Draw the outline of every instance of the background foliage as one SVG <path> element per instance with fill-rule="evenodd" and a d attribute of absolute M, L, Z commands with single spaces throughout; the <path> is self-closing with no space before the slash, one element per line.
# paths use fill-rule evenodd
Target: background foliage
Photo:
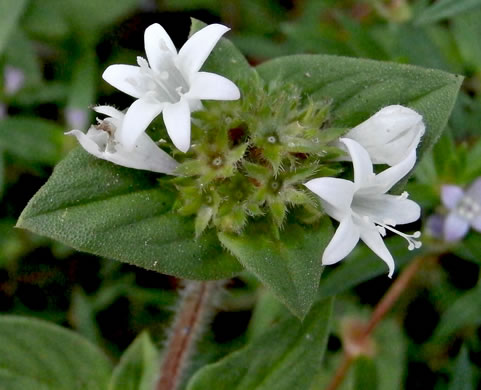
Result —
<path fill-rule="evenodd" d="M 145 388 L 152 374 L 151 357 L 156 356 L 170 321 L 179 283 L 179 279 L 78 252 L 58 243 L 12 227 L 27 202 L 52 173 L 52 167 L 72 149 L 76 142 L 62 133 L 73 127 L 85 129 L 94 118 L 86 107 L 96 103 L 113 103 L 123 108 L 130 101 L 101 80 L 100 73 L 111 63 L 132 63 L 136 55 L 143 52 L 143 30 L 151 23 L 160 22 L 172 36 L 178 47 L 187 39 L 191 15 L 208 23 L 221 22 L 233 27 L 229 37 L 254 65 L 264 63 L 258 70 L 268 74 L 269 60 L 280 55 L 310 53 L 341 55 L 424 66 L 466 76 L 446 131 L 434 149 L 426 153 L 407 186 L 412 198 L 423 205 L 423 220 L 412 228 L 424 228 L 422 251 L 409 252 L 396 237 L 388 240 L 399 270 L 415 257 L 433 253 L 390 315 L 374 334 L 377 350 L 374 357 L 359 358 L 342 389 L 477 389 L 481 378 L 475 367 L 481 364 L 481 324 L 479 270 L 481 263 L 481 240 L 474 230 L 461 242 L 451 246 L 431 238 L 425 228 L 427 217 L 439 210 L 439 186 L 447 183 L 465 186 L 481 174 L 481 42 L 481 1 L 468 0 L 366 1 L 182 0 L 144 1 L 135 0 L 83 1 L 73 0 L 0 0 L 0 158 L 0 310 L 9 316 L 0 319 L 0 387 L 56 389 L 71 385 L 63 382 L 68 375 L 65 361 L 51 362 L 51 374 L 59 373 L 59 383 L 23 374 L 6 342 L 18 332 L 28 344 L 33 337 L 38 348 L 53 356 L 59 350 L 48 352 L 49 338 L 67 337 L 70 341 L 58 345 L 74 348 L 99 363 L 94 381 L 112 389 Z M 337 295 L 328 337 L 325 306 L 312 310 L 301 327 L 247 270 L 229 282 L 207 334 L 200 341 L 190 371 L 195 374 L 186 389 L 202 389 L 230 366 L 244 366 L 260 353 L 284 354 L 295 362 L 305 336 L 315 331 L 316 340 L 308 340 L 313 352 L 328 344 L 323 361 L 301 367 L 313 381 L 301 389 L 323 389 L 337 367 L 341 353 L 342 324 L 349 318 L 367 318 L 390 284 L 383 264 L 361 245 L 344 263 L 324 270 L 318 292 L 318 301 Z M 7 77 L 10 69 L 21 70 L 24 79 L 18 88 L 9 87 Z M 74 330 L 74 334 L 39 321 L 25 325 L 19 315 L 43 319 Z M 252 374 L 243 389 L 265 389 Z M 27 366 L 33 373 L 44 369 L 34 354 Z M 273 364 L 268 383 L 277 383 L 278 366 Z M 395 81 L 388 73 L 384 75 L 389 91 L 395 90 Z M 128 384 L 129 372 L 139 373 L 139 383 Z M 290 328 L 284 344 L 275 341 Z M 233 351 L 237 352 L 214 364 L 221 357 Z M 88 382 L 90 373 L 81 376 Z M 233 261 L 232 273 L 238 271 Z M 270 327 L 273 318 L 279 321 Z"/>

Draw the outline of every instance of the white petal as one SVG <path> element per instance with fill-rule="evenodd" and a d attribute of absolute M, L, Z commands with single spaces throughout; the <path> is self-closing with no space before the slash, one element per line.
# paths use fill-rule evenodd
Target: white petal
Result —
<path fill-rule="evenodd" d="M 147 170 L 160 173 L 172 174 L 178 164 L 174 159 L 156 145 L 148 135 L 144 133 L 142 133 L 137 140 L 135 145 L 132 151 L 127 150 L 120 144 L 117 145 L 116 153 L 107 153 L 111 159 L 111 161 L 124 166 L 137 169 Z"/>
<path fill-rule="evenodd" d="M 362 138 L 371 144 L 385 144 L 390 142 L 404 133 L 409 132 L 413 129 L 419 129 L 424 135 L 424 126 L 419 126 L 423 120 L 422 116 L 410 108 L 399 105 L 393 105 L 382 108 L 372 116 L 348 132 L 346 136 L 353 139 L 358 140 Z"/>
<path fill-rule="evenodd" d="M 342 179 L 326 177 L 309 180 L 304 184 L 306 187 L 320 197 L 323 202 L 322 203 L 326 213 L 335 219 L 339 221 L 345 218 L 345 216 L 351 214 L 351 203 L 353 199 L 354 189 L 354 184 L 350 181 Z"/>
<path fill-rule="evenodd" d="M 374 176 L 372 164 L 368 152 L 357 142 L 351 139 L 347 138 L 341 138 L 340 141 L 345 144 L 348 149 L 350 155 L 353 162 L 354 172 L 354 183 L 356 189 L 362 188 L 372 182 Z"/>
<path fill-rule="evenodd" d="M 143 75 L 142 77 L 140 67 L 131 65 L 115 64 L 117 65 L 112 65 L 107 68 L 102 75 L 103 79 L 116 88 L 132 97 L 139 98 L 146 92 L 141 88 Z"/>
<path fill-rule="evenodd" d="M 371 220 L 385 224 L 404 224 L 413 222 L 419 219 L 421 210 L 419 205 L 413 201 L 399 196 L 384 194 L 368 196 L 357 196 L 356 193 L 352 205 L 353 211 L 360 216 L 368 216 Z"/>
<path fill-rule="evenodd" d="M 237 86 L 233 82 L 222 76 L 213 73 L 203 72 L 199 72 L 194 75 L 190 89 L 186 97 L 205 100 L 236 100 L 240 98 L 240 92 Z"/>
<path fill-rule="evenodd" d="M 466 219 L 459 215 L 455 211 L 448 214 L 445 220 L 444 229 L 444 239 L 448 242 L 452 242 L 460 240 L 466 235 L 469 229 L 470 225 Z"/>
<path fill-rule="evenodd" d="M 338 262 L 347 256 L 353 249 L 359 240 L 360 234 L 351 217 L 349 216 L 341 221 L 333 237 L 324 251 L 322 258 L 322 265 L 328 265 L 333 264 Z"/>
<path fill-rule="evenodd" d="M 348 132 L 345 137 L 352 138 L 362 145 L 368 152 L 374 164 L 386 163 L 392 166 L 398 163 L 405 158 L 412 150 L 416 149 L 425 130 L 422 116 L 412 109 L 398 105 L 392 105 L 382 109 L 362 123 Z"/>
<path fill-rule="evenodd" d="M 228 27 L 218 24 L 211 24 L 193 34 L 180 50 L 177 59 L 177 64 L 182 70 L 186 76 L 190 76 L 199 70 L 219 40 L 229 29 Z"/>
<path fill-rule="evenodd" d="M 99 130 L 92 126 L 86 134 L 78 130 L 73 130 L 65 134 L 74 135 L 85 150 L 96 157 L 125 167 L 150 171 L 168 174 L 172 174 L 178 164 L 175 160 L 162 150 L 145 134 L 141 134 L 133 150 L 129 151 L 124 148 L 122 144 L 118 143 L 114 146 L 115 152 L 106 151 L 106 146 L 109 136 L 107 132 Z"/>
<path fill-rule="evenodd" d="M 443 205 L 450 210 L 454 209 L 459 202 L 464 196 L 464 191 L 461 187 L 454 185 L 443 185 L 441 188 L 441 197 Z"/>
<path fill-rule="evenodd" d="M 470 185 L 466 192 L 467 195 L 472 198 L 472 200 L 481 205 L 481 178 L 478 178 Z"/>
<path fill-rule="evenodd" d="M 387 248 L 383 240 L 374 224 L 359 220 L 360 226 L 359 225 L 360 233 L 360 237 L 363 242 L 377 255 L 388 265 L 389 271 L 388 277 L 392 277 L 394 270 L 395 266 L 393 258 L 391 254 Z"/>
<path fill-rule="evenodd" d="M 89 153 L 99 158 L 104 159 L 104 151 L 108 138 L 108 133 L 96 129 L 92 126 L 89 130 L 89 136 L 81 131 L 79 130 L 74 130 L 64 133 L 67 135 L 71 135 L 75 136 L 82 147 Z M 98 138 L 95 140 L 93 139 Z"/>
<path fill-rule="evenodd" d="M 377 191 L 384 193 L 388 191 L 399 181 L 410 172 L 414 165 L 416 161 L 416 152 L 414 149 L 408 156 L 407 158 L 403 160 L 399 163 L 387 169 L 375 176 L 375 186 L 377 187 Z"/>
<path fill-rule="evenodd" d="M 97 106 L 93 107 L 93 110 L 97 112 L 105 115 L 112 118 L 119 120 L 123 119 L 124 115 L 125 114 L 115 108 L 114 107 L 105 105 L 106 106 Z"/>
<path fill-rule="evenodd" d="M 165 49 L 168 49 L 173 55 L 177 54 L 177 51 L 170 37 L 161 25 L 156 23 L 151 25 L 145 30 L 144 37 L 145 50 L 150 67 L 154 69 L 160 69 L 163 56 L 165 55 Z"/>
<path fill-rule="evenodd" d="M 164 122 L 168 133 L 174 145 L 181 151 L 185 153 L 190 147 L 190 134 L 191 130 L 190 111 L 189 105 L 187 99 L 181 99 L 180 101 L 174 104 L 166 104 L 163 113 Z"/>
<path fill-rule="evenodd" d="M 132 150 L 138 138 L 146 129 L 155 117 L 162 111 L 163 105 L 155 102 L 147 101 L 143 99 L 138 99 L 129 107 L 125 115 L 123 123 L 120 129 L 117 129 L 116 134 L 116 139 L 128 150 Z"/>

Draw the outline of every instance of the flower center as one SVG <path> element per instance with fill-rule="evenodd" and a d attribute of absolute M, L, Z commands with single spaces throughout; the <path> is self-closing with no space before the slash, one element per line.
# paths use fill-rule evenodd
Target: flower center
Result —
<path fill-rule="evenodd" d="M 471 222 L 481 211 L 481 205 L 475 201 L 472 197 L 466 195 L 461 199 L 456 207 L 456 213 L 463 218 L 469 222 Z"/>
<path fill-rule="evenodd" d="M 386 229 L 404 238 L 408 243 L 408 249 L 411 250 L 421 247 L 422 243 L 415 239 L 420 237 L 421 233 L 417 231 L 410 235 L 401 232 L 394 228 L 396 225 L 396 221 L 388 218 L 378 217 L 379 211 L 375 203 L 371 202 L 365 202 L 362 197 L 354 197 L 352 205 L 353 212 L 360 218 L 369 223 L 373 223 L 383 238 L 386 234 Z M 408 198 L 408 192 L 403 192 L 397 199 L 400 201 L 404 200 Z"/>
<path fill-rule="evenodd" d="M 142 78 L 140 88 L 144 91 L 145 94 L 161 103 L 163 102 L 176 103 L 181 99 L 182 95 L 189 91 L 189 85 L 180 71 L 175 65 L 171 53 L 165 51 L 162 62 L 162 70 L 157 71 L 152 69 L 144 58 L 138 56 L 137 61 L 141 71 Z M 135 82 L 138 80 L 131 80 L 131 82 Z"/>
<path fill-rule="evenodd" d="M 420 248 L 423 244 L 421 242 L 414 239 L 421 237 L 421 232 L 417 231 L 410 235 L 401 232 L 393 228 L 392 226 L 396 226 L 390 221 L 384 221 L 384 223 L 376 221 L 375 224 L 380 234 L 384 237 L 386 234 L 386 229 L 397 234 L 405 239 L 408 243 L 408 250 L 412 250 Z"/>

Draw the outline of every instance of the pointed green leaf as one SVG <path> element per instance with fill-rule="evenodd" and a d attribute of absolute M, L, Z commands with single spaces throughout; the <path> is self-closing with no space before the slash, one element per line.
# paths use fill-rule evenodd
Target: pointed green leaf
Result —
<path fill-rule="evenodd" d="M 242 235 L 238 236 L 233 234 L 219 233 L 219 237 L 223 245 L 238 258 L 239 262 L 269 288 L 276 297 L 280 300 L 298 317 L 302 318 L 306 315 L 316 296 L 322 269 L 321 264 L 321 256 L 328 242 L 332 236 L 332 226 L 330 221 L 327 217 L 321 219 L 318 225 L 313 225 L 308 228 L 291 222 L 286 224 L 286 228 L 280 232 L 280 240 L 273 237 L 271 231 L 270 222 L 250 224 Z"/>
<path fill-rule="evenodd" d="M 57 240 L 80 250 L 168 274 L 189 279 L 217 279 L 231 277 L 242 269 L 239 263 L 222 249 L 214 232 L 206 232 L 198 239 L 194 240 L 194 219 L 181 216 L 172 212 L 173 195 L 166 186 L 162 188 L 157 180 L 160 176 L 144 171 L 124 168 L 96 158 L 78 148 L 58 164 L 49 180 L 31 200 L 19 218 L 17 226 Z"/>
<path fill-rule="evenodd" d="M 52 165 L 56 163 L 61 157 L 63 130 L 60 126 L 53 122 L 38 118 L 18 117 L 12 117 L 0 120 L 0 149 L 20 159 L 29 163 L 39 163 Z"/>
<path fill-rule="evenodd" d="M 19 19 L 27 4 L 27 0 L 0 0 L 0 54 L 2 53 L 9 39 L 11 33 L 14 29 Z"/>
<path fill-rule="evenodd" d="M 225 358 L 218 362 L 204 367 L 195 374 L 187 386 L 187 390 L 204 390 L 208 389 L 223 390 L 279 390 L 308 389 L 313 379 L 314 374 L 319 370 L 327 343 L 333 299 L 317 302 L 302 323 L 292 316 L 287 317 L 271 326 L 268 330 L 253 339 L 246 347 L 229 355 Z"/>
<path fill-rule="evenodd" d="M 349 127 L 357 125 L 383 107 L 392 104 L 399 104 L 410 107 L 423 115 L 427 129 L 418 152 L 421 154 L 432 146 L 445 126 L 454 103 L 463 78 L 446 72 L 407 65 L 352 58 L 324 55 L 296 55 L 274 59 L 263 64 L 256 68 L 261 77 L 267 81 L 277 80 L 293 83 L 314 99 L 332 98 L 332 114 L 335 119 L 334 126 Z"/>
<path fill-rule="evenodd" d="M 464 63 L 476 71 L 481 70 L 481 46 L 479 43 L 479 36 L 481 36 L 481 25 L 479 22 L 481 18 L 481 6 L 479 8 L 470 12 L 467 12 L 452 19 L 451 23 L 453 35 L 462 57 Z"/>
<path fill-rule="evenodd" d="M 467 347 L 463 346 L 459 355 L 456 362 L 454 375 L 452 380 L 449 386 L 448 390 L 474 390 L 473 384 L 472 373 Z"/>
<path fill-rule="evenodd" d="M 374 390 L 378 389 L 378 376 L 376 364 L 374 360 L 368 357 L 362 356 L 355 360 L 354 366 L 354 389 L 365 389 Z"/>
<path fill-rule="evenodd" d="M 481 284 L 477 284 L 479 285 L 462 295 L 458 299 L 453 302 L 442 316 L 437 327 L 434 332 L 431 342 L 434 344 L 444 343 L 458 331 L 465 327 L 470 327 L 477 328 L 481 323 L 481 307 L 480 303 L 481 299 Z"/>
<path fill-rule="evenodd" d="M 444 19 L 452 17 L 458 14 L 472 9 L 481 6 L 481 0 L 439 0 L 423 11 L 415 20 L 415 24 L 420 25 L 424 25 L 437 22 Z"/>
<path fill-rule="evenodd" d="M 34 319 L 14 316 L 2 316 L 0 322 L 0 389 L 17 390 L 23 389 L 56 390 L 106 390 L 111 373 L 111 364 L 99 349 L 75 333 L 52 324 Z"/>
<path fill-rule="evenodd" d="M 134 340 L 134 341 L 123 354 L 119 363 L 115 368 L 109 385 L 108 390 L 152 390 L 157 374 L 157 370 L 159 365 L 158 352 L 152 341 L 147 333 L 143 333 Z"/>

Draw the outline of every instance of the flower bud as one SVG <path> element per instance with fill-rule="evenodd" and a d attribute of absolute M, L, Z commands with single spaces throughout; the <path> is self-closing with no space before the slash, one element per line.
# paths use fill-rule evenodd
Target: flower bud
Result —
<path fill-rule="evenodd" d="M 365 121 L 360 124 L 349 131 L 344 137 L 353 139 L 364 147 L 368 152 L 374 164 L 387 164 L 391 166 L 395 165 L 406 158 L 412 150 L 416 149 L 425 130 L 422 116 L 413 110 L 409 108 L 398 105 L 392 105 L 383 108 Z"/>
<path fill-rule="evenodd" d="M 133 150 L 129 150 L 119 141 L 118 136 L 121 131 L 126 131 L 123 125 L 125 115 L 121 112 L 110 106 L 98 106 L 93 109 L 99 113 L 107 115 L 107 118 L 99 121 L 97 125 L 92 125 L 88 130 L 86 134 L 79 130 L 73 130 L 64 134 L 75 136 L 82 147 L 89 153 L 96 157 L 125 167 L 144 170 L 173 175 L 178 163 L 164 151 L 158 147 L 154 141 L 146 134 L 142 133 L 135 142 Z"/>

